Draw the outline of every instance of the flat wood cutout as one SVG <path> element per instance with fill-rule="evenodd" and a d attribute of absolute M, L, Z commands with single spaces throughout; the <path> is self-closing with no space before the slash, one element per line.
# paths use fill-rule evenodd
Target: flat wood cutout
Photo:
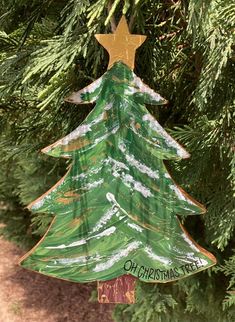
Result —
<path fill-rule="evenodd" d="M 95 107 L 81 124 L 73 131 L 56 142 L 43 149 L 44 153 L 54 157 L 71 158 L 71 167 L 63 178 L 47 192 L 29 205 L 30 211 L 38 213 L 53 213 L 55 217 L 47 232 L 40 242 L 20 260 L 22 266 L 46 275 L 75 282 L 86 282 L 99 281 L 99 299 L 101 303 L 116 302 L 132 303 L 134 299 L 134 289 L 135 279 L 153 283 L 164 283 L 184 278 L 214 265 L 216 261 L 214 256 L 194 242 L 182 226 L 177 216 L 199 215 L 205 212 L 205 208 L 177 185 L 165 167 L 163 160 L 178 160 L 190 157 L 187 151 L 171 137 L 148 111 L 144 104 L 159 105 L 165 104 L 166 100 L 143 83 L 132 70 L 132 66 L 121 61 L 114 61 L 106 73 L 90 85 L 68 97 L 67 101 L 76 104 L 95 102 Z"/>

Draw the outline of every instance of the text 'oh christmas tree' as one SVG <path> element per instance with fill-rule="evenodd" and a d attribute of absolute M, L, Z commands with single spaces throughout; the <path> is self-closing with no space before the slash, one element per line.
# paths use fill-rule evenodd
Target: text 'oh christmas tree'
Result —
<path fill-rule="evenodd" d="M 70 134 L 41 151 L 55 157 L 71 158 L 73 161 L 67 174 L 53 187 L 28 207 L 34 212 L 53 213 L 55 217 L 44 237 L 20 262 L 23 267 L 51 276 L 75 282 L 83 282 L 100 281 L 100 302 L 134 302 L 133 282 L 135 278 L 147 282 L 165 282 L 172 281 L 185 277 L 214 265 L 216 261 L 214 256 L 198 245 L 191 239 L 180 223 L 177 214 L 186 216 L 204 213 L 205 208 L 174 183 L 162 160 L 177 160 L 189 157 L 188 153 L 169 135 L 149 113 L 144 104 L 162 105 L 167 101 L 148 87 L 133 73 L 135 49 L 141 45 L 146 37 L 130 34 L 125 19 L 122 18 L 115 33 L 108 35 L 96 35 L 99 42 L 109 51 L 110 57 L 109 69 L 103 76 L 85 88 L 72 95 L 66 100 L 76 104 L 96 102 L 96 106 L 81 125 Z M 120 286 L 123 294 L 113 294 L 120 292 Z"/>

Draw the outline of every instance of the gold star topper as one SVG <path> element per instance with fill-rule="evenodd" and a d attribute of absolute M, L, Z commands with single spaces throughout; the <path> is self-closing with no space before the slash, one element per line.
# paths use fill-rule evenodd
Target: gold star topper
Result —
<path fill-rule="evenodd" d="M 146 36 L 140 35 L 134 35 L 130 34 L 129 30 L 125 16 L 122 17 L 116 29 L 115 33 L 111 34 L 96 34 L 95 36 L 99 43 L 108 51 L 109 55 L 109 62 L 108 69 L 113 65 L 113 63 L 120 60 L 127 65 L 133 70 L 134 69 L 135 53 L 136 49 L 142 45 L 146 38 Z"/>

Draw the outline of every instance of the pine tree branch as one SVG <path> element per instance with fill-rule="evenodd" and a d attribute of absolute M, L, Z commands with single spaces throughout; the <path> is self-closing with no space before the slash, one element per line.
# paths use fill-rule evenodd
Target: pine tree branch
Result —
<path fill-rule="evenodd" d="M 134 24 L 136 13 L 137 12 L 133 12 L 130 17 L 129 22 L 129 29 L 131 32 Z"/>
<path fill-rule="evenodd" d="M 111 31 L 114 33 L 117 27 L 116 18 L 115 20 L 114 14 L 113 14 L 110 19 Z M 108 15 L 112 7 L 113 3 L 112 1 L 109 1 L 107 11 L 108 11 Z"/>

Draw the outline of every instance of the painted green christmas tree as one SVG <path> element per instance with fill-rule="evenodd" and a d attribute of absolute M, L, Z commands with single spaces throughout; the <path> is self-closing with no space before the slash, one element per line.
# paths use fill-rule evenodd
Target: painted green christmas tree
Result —
<path fill-rule="evenodd" d="M 154 282 L 164 282 L 186 276 L 214 265 L 215 261 L 212 255 L 197 245 L 190 239 L 177 218 L 177 214 L 188 215 L 204 213 L 205 209 L 176 185 L 164 166 L 163 159 L 176 160 L 189 157 L 188 153 L 175 141 L 173 140 L 150 114 L 143 104 L 164 104 L 164 99 L 149 88 L 122 62 L 117 62 L 101 78 L 72 96 L 70 100 L 83 103 L 96 101 L 96 106 L 81 125 L 70 134 L 43 150 L 43 152 L 55 157 L 71 157 L 73 162 L 69 171 L 53 188 L 34 202 L 30 207 L 33 212 L 54 213 L 55 218 L 44 238 L 22 261 L 23 266 L 41 273 L 77 282 L 87 282 L 97 280 L 108 280 L 129 273 L 143 281 Z"/>
<path fill-rule="evenodd" d="M 43 150 L 43 152 L 55 157 L 72 158 L 72 164 L 66 175 L 53 187 L 29 206 L 33 212 L 52 213 L 55 217 L 45 236 L 20 262 L 23 267 L 51 276 L 76 282 L 105 281 L 129 274 L 147 282 L 164 282 L 176 280 L 205 269 L 215 264 L 215 257 L 195 243 L 181 225 L 177 215 L 194 215 L 206 212 L 205 208 L 186 193 L 173 181 L 162 160 L 178 160 L 189 157 L 188 153 L 171 137 L 149 113 L 144 104 L 162 105 L 167 101 L 148 87 L 135 75 L 130 67 L 122 61 L 115 61 L 115 54 L 111 68 L 100 78 L 87 87 L 72 95 L 68 100 L 74 103 L 85 103 L 96 102 L 95 107 L 82 124 L 71 133 Z"/>

